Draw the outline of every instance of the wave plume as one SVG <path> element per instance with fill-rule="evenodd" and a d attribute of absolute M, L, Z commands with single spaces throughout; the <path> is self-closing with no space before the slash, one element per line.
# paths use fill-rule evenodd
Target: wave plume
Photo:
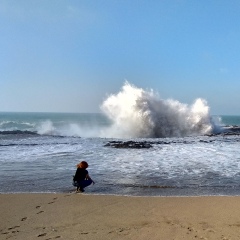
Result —
<path fill-rule="evenodd" d="M 105 137 L 134 138 L 145 138 L 168 137 L 180 137 L 192 135 L 207 134 L 211 133 L 213 129 L 213 125 L 209 113 L 209 109 L 206 100 L 199 98 L 194 101 L 192 105 L 185 104 L 173 99 L 169 99 L 165 100 L 160 98 L 158 93 L 157 93 L 152 90 L 145 90 L 134 86 L 127 82 L 126 81 L 119 93 L 110 95 L 103 103 L 101 107 L 102 111 L 111 119 L 113 123 L 111 127 L 101 132 Z"/>

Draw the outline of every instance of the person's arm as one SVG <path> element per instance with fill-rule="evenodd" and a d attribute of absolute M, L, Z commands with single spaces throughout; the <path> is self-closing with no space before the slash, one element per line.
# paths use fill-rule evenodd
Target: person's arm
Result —
<path fill-rule="evenodd" d="M 91 180 L 94 185 L 95 183 L 91 178 L 89 174 L 87 174 L 86 177 L 86 179 Z"/>
<path fill-rule="evenodd" d="M 73 177 L 73 181 L 77 181 L 77 175 L 78 169 L 77 169 L 74 176 Z"/>

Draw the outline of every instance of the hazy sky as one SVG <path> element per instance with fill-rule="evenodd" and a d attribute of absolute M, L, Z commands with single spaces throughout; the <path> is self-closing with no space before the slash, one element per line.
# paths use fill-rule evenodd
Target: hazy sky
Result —
<path fill-rule="evenodd" d="M 156 90 L 163 99 L 171 98 L 191 104 L 198 96 L 207 100 L 212 114 L 240 114 L 240 0 L 101 0 L 0 0 L 0 111 L 99 112 L 99 106 L 108 94 L 115 93 L 119 91 L 126 80 L 138 87 Z"/>

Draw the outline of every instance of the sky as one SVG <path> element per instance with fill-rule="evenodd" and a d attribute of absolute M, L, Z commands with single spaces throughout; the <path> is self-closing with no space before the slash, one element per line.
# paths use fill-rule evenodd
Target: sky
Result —
<path fill-rule="evenodd" d="M 81 0 L 0 0 L 0 111 L 41 112 L 100 112 L 100 106 L 107 96 L 118 93 L 126 80 L 137 87 L 145 89 L 153 89 L 164 99 L 171 98 L 187 104 L 192 104 L 196 98 L 204 98 L 208 103 L 211 114 L 240 115 L 240 41 L 240 0 Z"/>

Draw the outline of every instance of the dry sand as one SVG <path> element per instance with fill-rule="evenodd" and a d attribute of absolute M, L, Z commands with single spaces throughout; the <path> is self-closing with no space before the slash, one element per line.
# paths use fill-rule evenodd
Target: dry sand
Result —
<path fill-rule="evenodd" d="M 40 240 L 55 239 L 81 239 L 88 240 L 109 239 L 113 240 L 117 239 L 150 240 L 161 239 L 159 240 L 188 239 L 215 239 L 220 240 L 225 239 L 240 240 L 240 197 L 135 197 L 113 196 L 78 194 L 0 194 L 1 213 L 0 224 L 0 239 L 36 239 Z"/>

